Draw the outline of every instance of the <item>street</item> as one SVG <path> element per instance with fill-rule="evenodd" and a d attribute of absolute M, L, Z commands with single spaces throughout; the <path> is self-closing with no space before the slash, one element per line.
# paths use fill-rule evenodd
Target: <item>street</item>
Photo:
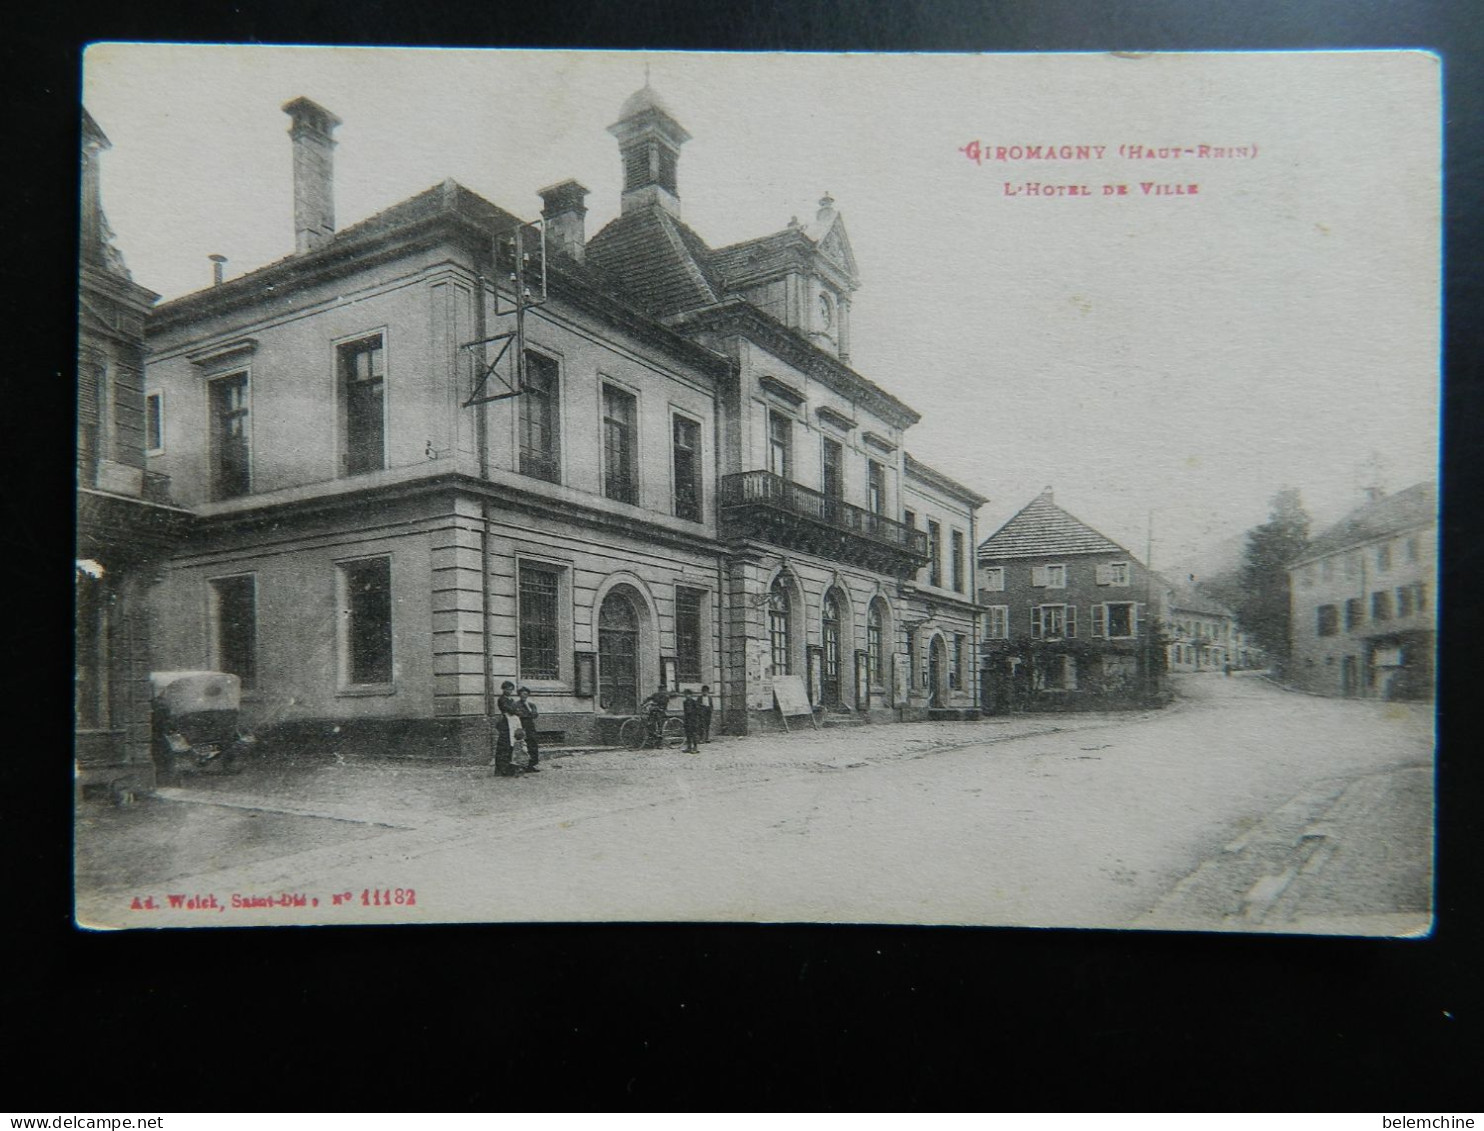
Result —
<path fill-rule="evenodd" d="M 236 777 L 201 774 L 129 809 L 80 806 L 77 839 L 78 920 L 97 927 L 385 922 L 687 920 L 918 923 L 1403 935 L 1425 931 L 1431 919 L 1432 705 L 1327 700 L 1287 692 L 1256 676 L 1174 676 L 1179 700 L 1161 712 L 1011 716 L 980 721 L 854 727 L 714 741 L 699 753 L 596 751 L 549 758 L 540 774 L 500 780 L 489 767 L 415 760 L 300 764 L 271 757 Z"/>

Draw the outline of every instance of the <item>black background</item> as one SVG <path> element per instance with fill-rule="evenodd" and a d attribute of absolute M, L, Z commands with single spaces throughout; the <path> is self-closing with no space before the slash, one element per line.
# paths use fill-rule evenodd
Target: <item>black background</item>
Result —
<path fill-rule="evenodd" d="M 4 39 L 7 150 L 8 410 L 0 416 L 10 468 L 3 491 L 11 741 L 3 745 L 7 853 L 0 899 L 13 949 L 5 967 L 7 1107 L 37 1111 L 754 1108 L 1370 1110 L 1432 1112 L 1477 1106 L 1480 1055 L 1479 780 L 1472 642 L 1478 634 L 1476 506 L 1479 466 L 1481 79 L 1477 8 L 1464 3 L 945 3 L 483 4 L 301 0 L 296 3 L 39 5 L 10 19 Z M 1438 930 L 1425 942 L 1054 931 L 773 926 L 681 926 L 332 928 L 92 934 L 71 927 L 68 622 L 72 504 L 70 427 L 75 306 L 77 134 L 81 47 L 94 39 L 429 45 L 858 50 L 1150 50 L 1426 47 L 1444 55 L 1447 124 L 1444 545 Z"/>

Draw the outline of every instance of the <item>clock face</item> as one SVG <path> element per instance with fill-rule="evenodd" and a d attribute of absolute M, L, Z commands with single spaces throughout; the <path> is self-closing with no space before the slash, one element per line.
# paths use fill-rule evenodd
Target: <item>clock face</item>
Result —
<path fill-rule="evenodd" d="M 827 329 L 832 326 L 834 311 L 831 296 L 826 292 L 821 292 L 818 298 L 819 316 L 821 327 Z"/>

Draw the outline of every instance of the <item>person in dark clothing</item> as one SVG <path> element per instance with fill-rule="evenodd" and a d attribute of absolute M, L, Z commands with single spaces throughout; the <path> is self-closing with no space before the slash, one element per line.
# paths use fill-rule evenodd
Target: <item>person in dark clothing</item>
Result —
<path fill-rule="evenodd" d="M 688 753 L 699 753 L 698 746 L 701 718 L 701 704 L 694 689 L 687 688 L 684 693 L 682 707 L 685 736 L 685 744 L 684 751 Z"/>
<path fill-rule="evenodd" d="M 496 729 L 496 741 L 495 756 L 492 763 L 500 776 L 513 776 L 517 773 L 512 760 L 513 751 L 512 732 L 518 727 L 519 715 L 518 702 L 514 695 L 515 683 L 506 680 L 502 685 L 502 692 L 496 703 L 498 714 L 493 721 Z"/>
<path fill-rule="evenodd" d="M 524 736 L 528 760 L 525 767 L 526 772 L 539 772 L 539 752 L 537 734 L 538 707 L 530 698 L 530 689 L 523 686 L 518 689 L 517 710 Z"/>
<path fill-rule="evenodd" d="M 713 711 L 713 700 L 710 692 L 709 685 L 703 685 L 700 690 L 699 698 L 700 710 L 700 724 L 699 729 L 700 741 L 708 743 L 711 741 L 710 734 Z"/>
<path fill-rule="evenodd" d="M 647 717 L 647 744 L 656 747 L 662 745 L 664 724 L 667 716 L 670 693 L 662 684 L 657 690 L 643 702 Z"/>

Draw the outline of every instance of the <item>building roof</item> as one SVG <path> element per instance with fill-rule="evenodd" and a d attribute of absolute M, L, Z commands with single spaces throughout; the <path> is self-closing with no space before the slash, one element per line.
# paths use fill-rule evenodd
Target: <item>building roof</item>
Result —
<path fill-rule="evenodd" d="M 612 278 L 632 300 L 660 317 L 716 302 L 724 293 L 720 278 L 711 268 L 709 250 L 699 236 L 663 208 L 637 208 L 611 221 L 586 244 L 585 260 Z"/>
<path fill-rule="evenodd" d="M 909 452 L 904 452 L 904 463 L 907 474 L 924 482 L 976 509 L 990 500 L 986 497 L 961 484 L 926 464 L 918 460 Z"/>
<path fill-rule="evenodd" d="M 1314 538 L 1309 547 L 1291 566 L 1299 565 L 1368 543 L 1437 522 L 1437 492 L 1435 483 L 1423 482 L 1360 506 Z"/>
<path fill-rule="evenodd" d="M 981 562 L 1008 559 L 1047 557 L 1066 555 L 1115 553 L 1133 557 L 1127 550 L 1054 504 L 1052 492 L 1047 488 L 980 545 L 978 555 Z"/>

